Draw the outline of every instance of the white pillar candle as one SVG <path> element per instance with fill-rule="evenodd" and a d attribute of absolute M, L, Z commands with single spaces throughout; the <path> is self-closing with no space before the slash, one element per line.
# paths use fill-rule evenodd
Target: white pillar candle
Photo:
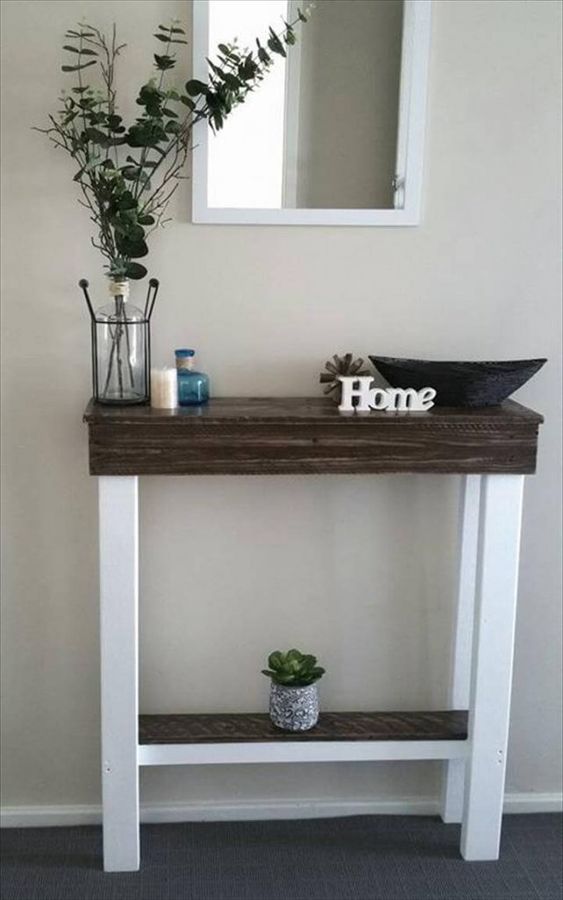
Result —
<path fill-rule="evenodd" d="M 156 408 L 165 409 L 175 409 L 178 405 L 177 373 L 175 368 L 167 367 L 157 369 L 151 369 L 151 406 Z"/>

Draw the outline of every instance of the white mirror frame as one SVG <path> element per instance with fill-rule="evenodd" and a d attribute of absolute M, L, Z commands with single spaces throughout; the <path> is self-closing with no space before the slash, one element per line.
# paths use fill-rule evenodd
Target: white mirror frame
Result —
<path fill-rule="evenodd" d="M 395 209 L 311 209 L 217 208 L 207 206 L 207 169 L 208 151 L 209 129 L 206 121 L 201 122 L 194 128 L 192 218 L 194 223 L 221 224 L 391 226 L 414 226 L 420 223 L 421 213 L 424 143 L 428 82 L 432 0 L 404 0 L 403 34 L 401 64 L 399 118 L 395 183 Z M 194 77 L 205 82 L 209 78 L 206 57 L 208 53 L 209 9 L 207 0 L 193 0 L 193 61 Z"/>

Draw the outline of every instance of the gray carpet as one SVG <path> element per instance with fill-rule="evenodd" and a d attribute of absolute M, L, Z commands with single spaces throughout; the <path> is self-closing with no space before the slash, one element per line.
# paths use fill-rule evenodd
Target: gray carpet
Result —
<path fill-rule="evenodd" d="M 458 857 L 459 826 L 445 825 L 434 817 L 359 817 L 340 819 L 260 822 L 147 825 L 142 827 L 142 870 L 137 874 L 104 874 L 101 870 L 101 830 L 95 827 L 5 830 L 2 834 L 2 900 L 229 900 L 459 900 L 562 900 L 562 817 L 558 815 L 505 816 L 500 862 L 466 863 Z"/>

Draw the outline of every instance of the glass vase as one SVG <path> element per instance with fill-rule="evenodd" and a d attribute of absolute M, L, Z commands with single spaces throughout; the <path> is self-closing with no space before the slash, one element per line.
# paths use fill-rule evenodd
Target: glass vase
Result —
<path fill-rule="evenodd" d="M 194 369 L 195 350 L 183 348 L 175 351 L 178 389 L 178 401 L 180 406 L 198 406 L 207 403 L 209 399 L 209 379 L 207 375 Z"/>
<path fill-rule="evenodd" d="M 96 402 L 109 405 L 127 405 L 147 403 L 150 399 L 150 320 L 159 284 L 155 278 L 150 280 L 144 309 L 139 309 L 128 300 L 129 282 L 110 282 L 111 301 L 94 311 L 88 292 L 88 282 L 84 279 L 79 282 L 85 296 L 91 316 L 93 397 Z"/>

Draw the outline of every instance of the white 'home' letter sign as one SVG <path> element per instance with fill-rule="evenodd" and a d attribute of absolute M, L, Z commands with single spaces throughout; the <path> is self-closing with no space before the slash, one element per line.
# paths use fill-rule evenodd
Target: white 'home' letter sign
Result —
<path fill-rule="evenodd" d="M 345 413 L 369 413 L 371 409 L 384 410 L 388 412 L 425 411 L 433 406 L 436 392 L 433 388 L 427 387 L 417 391 L 412 388 L 371 388 L 373 378 L 369 376 L 354 377 L 350 376 L 340 376 L 339 379 L 342 384 L 342 397 L 338 412 Z M 358 399 L 356 405 L 352 404 L 354 399 Z"/>

